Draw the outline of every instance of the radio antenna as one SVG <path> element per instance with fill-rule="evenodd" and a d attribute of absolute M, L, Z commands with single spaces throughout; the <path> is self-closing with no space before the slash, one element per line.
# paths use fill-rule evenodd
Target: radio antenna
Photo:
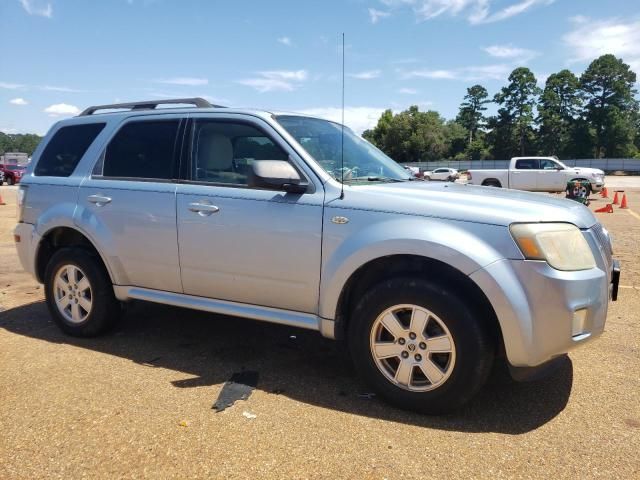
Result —
<path fill-rule="evenodd" d="M 342 36 L 342 81 L 341 104 L 341 188 L 340 199 L 342 200 L 344 197 L 344 134 L 345 112 L 345 35 L 343 31 Z"/>

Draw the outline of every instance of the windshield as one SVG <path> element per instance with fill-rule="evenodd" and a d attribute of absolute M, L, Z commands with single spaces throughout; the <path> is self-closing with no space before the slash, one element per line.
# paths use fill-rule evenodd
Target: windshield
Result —
<path fill-rule="evenodd" d="M 23 170 L 24 168 L 24 167 L 16 165 L 10 165 L 6 167 L 9 170 L 14 171 Z"/>
<path fill-rule="evenodd" d="M 276 116 L 277 120 L 317 162 L 328 174 L 338 181 L 344 179 L 344 183 L 355 183 L 395 181 L 405 181 L 412 180 L 414 176 L 367 141 L 356 135 L 348 128 L 344 126 L 344 164 L 341 166 L 342 134 L 343 126 L 329 121 L 313 118 L 298 116 Z"/>

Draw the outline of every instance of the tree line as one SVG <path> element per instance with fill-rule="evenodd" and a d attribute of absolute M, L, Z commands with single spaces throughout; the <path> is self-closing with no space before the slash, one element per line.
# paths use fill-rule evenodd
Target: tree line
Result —
<path fill-rule="evenodd" d="M 9 152 L 18 152 L 27 153 L 30 157 L 42 138 L 35 134 L 6 134 L 0 131 L 0 155 Z"/>
<path fill-rule="evenodd" d="M 409 162 L 447 159 L 464 160 L 489 159 L 508 159 L 514 156 L 533 155 L 555 155 L 561 158 L 640 158 L 640 113 L 635 87 L 636 75 L 622 59 L 608 53 L 595 59 L 579 77 L 566 68 L 549 76 L 543 88 L 539 87 L 533 73 L 526 67 L 515 68 L 508 78 L 508 83 L 490 99 L 487 89 L 481 85 L 474 85 L 468 88 L 455 120 L 447 120 L 435 111 L 421 112 L 415 105 L 397 114 L 388 109 L 382 114 L 375 127 L 362 135 L 398 162 Z M 489 103 L 497 104 L 496 115 L 485 115 Z"/>

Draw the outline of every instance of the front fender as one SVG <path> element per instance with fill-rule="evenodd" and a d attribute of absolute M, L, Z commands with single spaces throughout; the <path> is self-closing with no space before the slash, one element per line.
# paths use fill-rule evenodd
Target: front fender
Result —
<path fill-rule="evenodd" d="M 336 224 L 331 221 L 335 213 L 345 214 L 345 210 L 327 208 L 325 215 L 323 246 L 323 256 L 319 308 L 320 318 L 335 319 L 340 294 L 350 277 L 361 267 L 378 258 L 394 255 L 415 255 L 439 260 L 468 275 L 502 258 L 516 258 L 520 255 L 506 227 L 423 217 L 374 212 L 350 211 L 348 224 Z"/>

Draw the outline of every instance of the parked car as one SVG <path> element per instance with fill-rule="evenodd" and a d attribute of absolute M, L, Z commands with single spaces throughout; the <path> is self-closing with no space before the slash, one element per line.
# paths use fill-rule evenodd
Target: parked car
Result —
<path fill-rule="evenodd" d="M 3 185 L 4 181 L 4 173 L 1 169 L 0 171 L 0 186 Z"/>
<path fill-rule="evenodd" d="M 8 185 L 13 185 L 19 183 L 25 171 L 25 167 L 20 165 L 4 164 L 0 164 L 0 170 L 4 175 L 4 181 L 6 181 Z"/>
<path fill-rule="evenodd" d="M 604 186 L 604 172 L 598 169 L 577 167 L 569 167 L 554 157 L 513 157 L 508 169 L 480 170 L 468 170 L 468 184 L 509 188 L 530 191 L 559 192 L 565 191 L 568 182 L 575 181 L 589 181 L 591 192 L 599 192 Z"/>
<path fill-rule="evenodd" d="M 451 168 L 438 168 L 432 171 L 425 171 L 424 176 L 425 180 L 454 181 L 460 177 L 458 170 Z"/>
<path fill-rule="evenodd" d="M 347 128 L 329 121 L 302 115 L 216 107 L 199 98 L 90 107 L 79 116 L 56 123 L 41 142 L 18 189 L 18 223 L 14 231 L 20 262 L 44 287 L 48 309 L 55 323 L 67 334 L 87 338 L 108 331 L 121 315 L 121 303 L 136 299 L 315 330 L 326 337 L 346 342 L 358 373 L 381 397 L 400 407 L 431 413 L 447 412 L 468 402 L 485 382 L 495 358 L 505 358 L 515 379 L 541 374 L 572 348 L 585 344 L 603 332 L 610 297 L 616 300 L 619 276 L 608 233 L 586 207 L 567 200 L 509 190 L 494 190 L 490 196 L 483 187 L 415 181 L 402 167 Z M 195 108 L 155 109 L 162 103 L 193 103 Z"/>

